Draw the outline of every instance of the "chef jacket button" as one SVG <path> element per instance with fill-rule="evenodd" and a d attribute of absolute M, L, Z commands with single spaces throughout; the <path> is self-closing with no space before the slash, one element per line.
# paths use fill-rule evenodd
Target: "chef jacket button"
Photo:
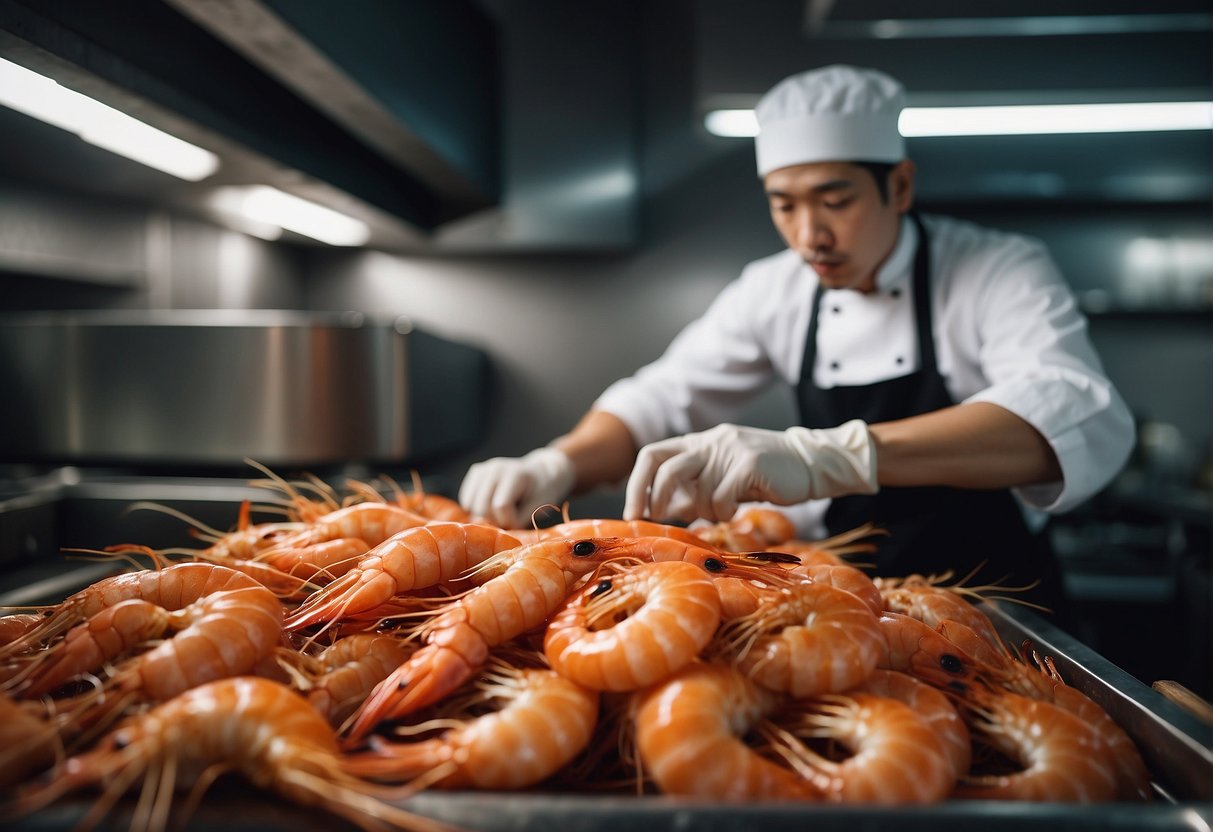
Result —
<path fill-rule="evenodd" d="M 840 363 L 836 361 L 830 363 L 830 369 L 835 370 L 839 370 L 840 368 Z"/>
<path fill-rule="evenodd" d="M 834 314 L 840 314 L 842 310 L 840 306 L 833 306 L 832 310 Z"/>
<path fill-rule="evenodd" d="M 900 365 L 904 363 L 904 358 L 901 356 L 897 356 L 895 360 L 896 364 Z"/>
<path fill-rule="evenodd" d="M 890 291 L 891 297 L 895 299 L 900 297 L 901 293 L 900 288 L 895 288 Z"/>

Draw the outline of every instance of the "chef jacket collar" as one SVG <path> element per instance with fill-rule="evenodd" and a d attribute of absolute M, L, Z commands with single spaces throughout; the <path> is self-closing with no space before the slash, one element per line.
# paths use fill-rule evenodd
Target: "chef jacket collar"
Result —
<path fill-rule="evenodd" d="M 895 286 L 908 282 L 912 272 L 913 262 L 919 236 L 914 224 L 908 215 L 903 215 L 901 222 L 897 241 L 890 255 L 878 270 L 876 276 L 876 290 L 882 292 L 887 291 Z"/>

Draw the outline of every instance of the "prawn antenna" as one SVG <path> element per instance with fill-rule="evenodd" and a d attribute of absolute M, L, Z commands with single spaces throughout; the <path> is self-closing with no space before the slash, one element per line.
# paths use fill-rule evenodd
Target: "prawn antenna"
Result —
<path fill-rule="evenodd" d="M 149 567 L 135 558 L 136 554 L 146 556 L 151 560 L 153 569 L 159 570 L 172 563 L 164 554 L 147 546 L 136 544 L 116 544 L 100 550 L 84 548 L 61 548 L 61 552 L 87 556 L 74 558 L 78 560 L 88 560 L 101 562 L 110 561 L 122 561 L 137 570 L 143 570 Z"/>
<path fill-rule="evenodd" d="M 138 510 L 147 510 L 159 512 L 183 521 L 188 525 L 202 534 L 210 538 L 217 539 L 222 537 L 223 533 L 207 525 L 201 521 L 179 510 L 160 504 L 148 501 L 136 501 L 123 510 L 122 515 Z"/>
<path fill-rule="evenodd" d="M 1005 575 L 995 581 L 978 585 L 967 584 L 987 563 L 983 561 L 962 578 L 946 588 L 961 595 L 982 600 L 996 600 L 1016 604 L 1044 612 L 1053 612 L 1050 608 L 1007 593 L 1028 592 L 1040 585 L 1041 581 L 1037 579 L 1020 586 L 1008 586 L 1002 583 L 1010 577 Z M 950 572 L 945 572 L 937 579 L 939 583 L 952 577 Z"/>

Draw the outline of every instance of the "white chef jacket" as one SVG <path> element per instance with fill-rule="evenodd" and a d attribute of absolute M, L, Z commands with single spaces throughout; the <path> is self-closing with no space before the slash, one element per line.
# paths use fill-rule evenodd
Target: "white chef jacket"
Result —
<path fill-rule="evenodd" d="M 988 401 L 1013 412 L 1034 426 L 1052 446 L 1060 463 L 1063 481 L 1013 490 L 1023 504 L 1054 514 L 1071 509 L 1105 486 L 1126 461 L 1134 442 L 1133 416 L 1105 374 L 1088 337 L 1086 320 L 1050 256 L 1038 241 L 945 217 L 923 216 L 931 246 L 931 302 L 938 369 L 955 403 Z M 717 297 L 703 316 L 683 328 L 660 358 L 607 388 L 593 406 L 621 418 L 639 445 L 737 420 L 747 403 L 777 377 L 793 387 L 798 384 L 818 275 L 791 249 L 750 263 Z M 818 387 L 867 385 L 919 370 L 911 270 L 919 234 L 908 216 L 903 218 L 896 247 L 876 275 L 876 291 L 866 294 L 847 289 L 822 292 L 813 380 Z M 818 516 L 827 501 L 814 501 Z"/>

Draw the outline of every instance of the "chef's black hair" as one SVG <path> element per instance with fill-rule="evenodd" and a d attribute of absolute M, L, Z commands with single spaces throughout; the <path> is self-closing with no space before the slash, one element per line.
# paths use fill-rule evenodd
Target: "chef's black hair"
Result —
<path fill-rule="evenodd" d="M 855 162 L 856 165 L 868 171 L 874 179 L 878 189 L 882 202 L 887 204 L 888 198 L 888 177 L 895 164 L 882 162 Z"/>

